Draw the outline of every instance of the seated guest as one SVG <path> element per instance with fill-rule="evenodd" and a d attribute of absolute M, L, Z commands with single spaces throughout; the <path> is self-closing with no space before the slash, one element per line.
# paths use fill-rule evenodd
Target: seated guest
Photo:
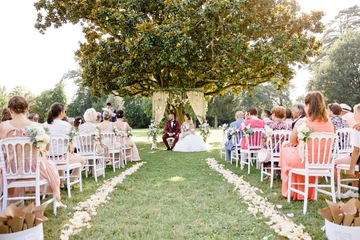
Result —
<path fill-rule="evenodd" d="M 265 124 L 264 120 L 258 118 L 258 111 L 256 107 L 252 106 L 253 107 L 249 107 L 246 114 L 246 119 L 241 125 L 239 128 L 240 131 L 244 131 L 243 126 L 247 126 L 250 125 L 250 128 L 264 128 Z M 244 136 L 241 140 L 240 145 L 241 149 L 246 149 L 248 148 L 246 139 Z"/>
<path fill-rule="evenodd" d="M 265 124 L 269 124 L 272 120 L 271 117 L 271 112 L 267 109 L 263 109 L 262 113 L 261 114 L 261 119 L 264 120 Z"/>
<path fill-rule="evenodd" d="M 80 125 L 85 122 L 82 116 L 77 116 L 79 117 L 75 117 L 73 124 L 74 128 L 77 130 L 75 131 L 79 131 L 79 125 Z"/>
<path fill-rule="evenodd" d="M 97 125 L 100 129 L 102 131 L 108 131 L 112 132 L 114 127 L 114 123 L 111 121 L 113 112 L 112 111 L 108 109 L 104 109 L 102 113 L 102 117 L 103 121 L 99 123 L 97 123 Z"/>
<path fill-rule="evenodd" d="M 114 126 L 116 126 L 119 130 L 125 132 L 123 133 L 128 133 L 132 131 L 132 129 L 128 123 L 124 121 L 124 111 L 122 110 L 118 110 L 116 114 L 116 118 L 117 118 L 116 122 L 114 122 Z M 132 154 L 132 158 L 131 161 L 137 161 L 141 160 L 137 147 L 135 143 L 132 139 L 128 134 L 127 134 L 123 136 L 123 140 L 125 144 L 127 147 L 131 147 Z"/>
<path fill-rule="evenodd" d="M 272 122 L 271 122 L 267 124 L 271 129 L 276 130 L 291 130 L 291 126 L 288 125 L 285 120 L 286 110 L 285 108 L 280 106 L 277 106 L 272 108 L 271 113 L 272 118 Z"/>
<path fill-rule="evenodd" d="M 59 135 L 57 134 L 65 135 L 69 136 L 72 129 L 72 125 L 67 122 L 62 120 L 66 114 L 64 108 L 64 106 L 60 103 L 54 103 L 50 108 L 49 113 L 48 111 L 47 121 L 48 122 L 44 123 L 44 126 L 49 129 L 50 138 L 53 135 Z M 74 149 L 72 145 L 71 148 L 70 163 L 81 163 L 82 166 L 84 166 L 85 160 L 83 157 L 75 153 L 74 154 Z M 77 169 L 79 168 L 73 169 L 72 174 L 71 181 L 75 181 L 77 180 L 77 176 L 79 176 L 79 169 Z M 64 183 L 62 181 L 61 184 L 61 189 L 65 189 Z M 63 170 L 60 174 L 60 176 L 64 174 Z"/>
<path fill-rule="evenodd" d="M 233 141 L 232 136 L 230 132 L 228 129 L 227 136 L 228 141 L 225 142 L 226 154 L 226 159 L 229 163 L 230 161 L 231 155 L 231 151 L 235 149 L 235 144 L 237 144 L 237 143 Z M 240 128 L 242 122 L 244 122 L 244 113 L 241 111 L 237 111 L 235 114 L 235 121 L 231 122 L 229 126 L 229 130 L 231 128 L 239 129 L 239 126 Z M 238 135 L 239 139 L 240 141 L 241 135 Z"/>
<path fill-rule="evenodd" d="M 85 123 L 79 125 L 79 133 L 93 133 L 97 127 L 96 123 L 97 117 L 98 114 L 94 108 L 90 108 L 85 111 L 84 116 Z"/>
<path fill-rule="evenodd" d="M 354 113 L 351 112 L 351 107 L 346 104 L 343 103 L 341 104 L 340 105 L 342 109 L 341 116 L 348 124 L 351 129 L 355 124 L 356 123 L 354 117 Z"/>
<path fill-rule="evenodd" d="M 348 128 L 349 126 L 346 120 L 341 117 L 340 114 L 341 116 L 342 109 L 340 105 L 336 103 L 330 103 L 332 104 L 328 104 L 328 112 L 330 119 L 334 125 L 336 129 L 337 130 L 343 128 Z"/>
<path fill-rule="evenodd" d="M 17 137 L 22 137 L 27 136 L 26 128 L 30 128 L 44 126 L 40 124 L 29 120 L 26 114 L 28 110 L 28 104 L 25 98 L 20 96 L 15 96 L 10 99 L 8 103 L 8 107 L 13 119 L 8 121 L 2 122 L 0 125 L 0 139 L 3 139 Z M 60 189 L 60 180 L 58 171 L 55 163 L 46 159 L 46 155 L 43 153 L 40 166 L 40 177 L 47 180 L 51 189 L 52 189 L 56 201 L 54 204 L 58 207 L 67 207 L 61 202 Z M 14 160 L 14 156 L 6 156 L 4 161 L 11 162 Z M 17 195 L 20 193 L 15 193 L 13 194 Z M 0 180 L 2 184 L 2 177 Z"/>
<path fill-rule="evenodd" d="M 175 115 L 174 113 L 170 113 L 168 116 L 168 120 L 165 126 L 164 133 L 162 137 L 164 143 L 167 148 L 167 150 L 172 150 L 176 144 L 179 138 L 180 129 L 180 125 L 178 121 L 176 120 L 175 119 Z M 167 139 L 169 138 L 174 138 L 174 140 L 172 144 L 172 146 L 169 146 Z"/>
<path fill-rule="evenodd" d="M 28 115 L 28 119 L 34 122 L 38 122 L 39 116 L 39 114 L 35 113 L 31 113 Z"/>
<path fill-rule="evenodd" d="M 292 129 L 293 129 L 295 125 L 298 120 L 305 117 L 305 111 L 304 104 L 300 103 L 297 103 L 293 105 L 292 110 L 292 115 L 294 119 L 292 125 Z"/>
<path fill-rule="evenodd" d="M 287 108 L 286 111 L 286 117 L 285 121 L 289 126 L 289 128 L 287 129 L 292 130 L 292 121 L 293 123 L 292 119 L 293 115 L 292 117 L 292 113 L 291 109 Z"/>
<path fill-rule="evenodd" d="M 350 169 L 347 173 L 349 177 L 354 178 L 355 176 L 355 166 L 359 158 L 360 150 L 360 133 L 357 129 L 352 129 L 350 136 L 350 144 L 353 148 L 352 153 L 347 156 L 341 157 L 338 158 L 334 160 L 335 170 L 335 177 L 337 177 L 336 169 L 336 165 L 341 164 L 350 164 Z M 360 124 L 360 104 L 358 104 L 354 106 L 354 110 L 355 122 L 356 124 Z M 341 194 L 341 198 L 345 198 L 352 197 L 358 198 L 359 196 L 358 194 L 351 190 L 350 190 L 345 193 Z M 352 183 L 353 186 L 357 186 L 357 185 L 356 181 Z"/>
<path fill-rule="evenodd" d="M 288 179 L 289 171 L 293 168 L 304 168 L 305 164 L 298 154 L 298 146 L 299 141 L 297 136 L 298 134 L 297 128 L 304 122 L 314 132 L 329 132 L 334 133 L 335 129 L 332 123 L 328 117 L 324 100 L 323 96 L 319 91 L 315 91 L 307 94 L 305 98 L 305 105 L 306 117 L 301 119 L 297 121 L 291 133 L 289 142 L 284 142 L 280 151 L 280 159 L 279 164 L 281 168 L 282 178 L 282 195 L 287 198 L 288 190 Z M 305 182 L 304 176 L 300 176 L 296 174 L 293 174 L 293 180 L 296 182 Z M 292 192 L 291 198 L 294 199 L 303 200 L 303 196 L 294 192 Z M 314 188 L 309 188 L 309 199 L 314 200 Z M 304 190 L 304 185 L 298 185 L 297 188 L 302 191 Z M 309 180 L 310 183 L 315 183 L 315 177 L 311 177 Z M 325 151 L 321 150 L 319 151 L 322 153 Z"/>

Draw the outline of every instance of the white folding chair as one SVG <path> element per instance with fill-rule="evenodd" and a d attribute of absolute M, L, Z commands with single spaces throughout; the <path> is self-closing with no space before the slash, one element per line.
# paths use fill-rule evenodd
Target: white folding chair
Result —
<path fill-rule="evenodd" d="M 336 130 L 336 134 L 338 135 L 338 143 L 336 146 L 336 157 L 339 157 L 349 155 L 352 151 L 352 147 L 350 143 L 350 137 L 352 129 L 353 128 L 344 128 Z"/>
<path fill-rule="evenodd" d="M 99 142 L 95 142 L 92 137 L 92 133 L 82 133 L 74 137 L 74 145 L 77 149 L 77 153 L 85 158 L 85 174 L 87 178 L 89 173 L 90 169 L 92 169 L 92 173 L 97 183 L 97 179 L 98 175 L 103 175 L 104 179 L 105 177 L 105 155 L 99 151 L 97 150 L 102 148 Z"/>
<path fill-rule="evenodd" d="M 40 187 L 46 188 L 48 184 L 48 180 L 40 178 L 40 165 L 41 159 L 39 150 L 32 144 L 29 137 L 15 137 L 13 138 L 9 138 L 3 139 L 0 143 L 0 147 L 2 150 L 4 155 L 1 159 L 1 166 L 3 178 L 3 196 L 2 209 L 6 209 L 9 201 L 15 201 L 17 202 L 27 200 L 35 200 L 36 207 L 41 204 L 41 195 L 45 195 L 40 192 Z M 57 208 L 55 202 L 55 196 L 53 193 L 53 198 L 45 202 L 48 203 L 53 202 L 53 211 L 56 216 Z M 9 196 L 9 189 L 15 189 L 18 188 L 20 195 Z M 25 193 L 25 188 L 34 188 L 35 192 L 30 191 Z"/>
<path fill-rule="evenodd" d="M 241 156 L 240 159 L 241 170 L 243 170 L 244 166 L 244 165 L 248 165 L 248 174 L 250 174 L 250 167 L 253 163 L 252 162 L 254 159 L 257 163 L 257 154 L 258 152 L 261 148 L 262 140 L 262 136 L 264 129 L 262 128 L 254 128 L 253 130 L 253 134 L 249 135 L 247 134 L 243 134 L 246 136 L 244 136 L 248 144 L 248 148 L 246 149 L 240 149 Z M 239 158 L 238 156 L 236 163 L 236 167 L 238 162 Z"/>
<path fill-rule="evenodd" d="M 276 170 L 280 170 L 282 168 L 278 167 L 275 167 L 275 163 L 279 163 L 281 146 L 283 142 L 289 140 L 291 132 L 290 130 L 274 130 L 271 135 L 267 141 L 267 148 L 270 152 L 270 168 L 269 166 L 265 166 L 266 162 L 260 162 L 261 172 L 261 183 L 263 180 L 263 176 L 266 175 L 270 177 L 270 188 L 273 188 L 274 173 Z M 267 171 L 270 170 L 270 172 Z"/>
<path fill-rule="evenodd" d="M 116 136 L 114 132 L 106 131 L 102 132 L 101 133 L 101 137 L 103 145 L 104 144 L 109 148 L 110 160 L 114 173 L 116 168 L 120 168 L 121 166 L 121 154 L 120 143 L 116 141 Z M 116 154 L 118 154 L 118 157 L 116 157 Z"/>
<path fill-rule="evenodd" d="M 125 137 L 124 136 L 120 136 L 119 138 L 120 144 L 121 156 L 123 163 L 123 167 L 128 161 L 132 161 L 132 147 L 126 145 Z"/>
<path fill-rule="evenodd" d="M 315 194 L 314 199 L 317 200 L 318 192 L 331 196 L 333 202 L 336 202 L 335 192 L 334 171 L 334 163 L 333 159 L 335 154 L 333 150 L 338 138 L 337 134 L 326 132 L 317 132 L 315 133 L 311 133 L 307 143 L 305 143 L 304 158 L 305 168 L 294 168 L 289 171 L 288 188 L 288 201 L 290 204 L 291 193 L 294 192 L 304 196 L 304 200 L 303 213 L 306 214 L 307 208 L 309 188 L 314 186 L 315 190 Z M 305 182 L 293 182 L 292 180 L 293 174 L 301 175 L 305 177 Z M 322 184 L 318 182 L 319 177 L 330 177 L 330 184 L 326 182 Z M 309 177 L 315 177 L 315 183 L 309 183 Z M 302 191 L 295 186 L 304 185 L 304 191 Z M 330 188 L 329 192 L 321 188 Z"/>
<path fill-rule="evenodd" d="M 71 153 L 69 151 L 70 141 L 68 135 L 51 135 L 50 138 L 49 148 L 48 155 L 48 159 L 55 162 L 58 170 L 64 173 L 64 175 L 60 174 L 60 179 L 62 179 L 66 182 L 68 194 L 68 198 L 71 198 L 71 186 L 76 185 L 74 184 L 79 184 L 80 188 L 80 192 L 82 192 L 82 172 L 83 168 L 81 163 L 70 163 L 70 157 Z M 71 177 L 70 172 L 75 169 L 79 169 L 79 174 L 76 181 L 71 181 Z"/>

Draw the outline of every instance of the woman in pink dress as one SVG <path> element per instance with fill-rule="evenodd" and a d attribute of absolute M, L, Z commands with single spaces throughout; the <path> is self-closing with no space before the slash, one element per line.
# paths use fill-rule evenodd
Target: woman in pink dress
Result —
<path fill-rule="evenodd" d="M 124 114 L 123 110 L 119 110 L 116 114 L 116 118 L 117 118 L 116 122 L 114 122 L 114 124 L 119 130 L 124 132 L 125 133 L 131 132 L 132 128 L 130 127 L 128 123 L 123 121 Z M 132 155 L 132 161 L 137 161 L 141 160 L 138 150 L 134 142 L 130 137 L 126 136 L 124 136 L 123 139 L 125 141 L 125 145 L 128 147 L 131 147 Z"/>
<path fill-rule="evenodd" d="M 5 121 L 0 124 L 0 139 L 3 139 L 15 137 L 23 137 L 27 136 L 25 128 L 27 127 L 31 128 L 41 126 L 43 126 L 39 123 L 30 121 L 26 116 L 26 112 L 28 111 L 28 104 L 25 98 L 18 96 L 14 96 L 9 100 L 8 107 L 12 117 L 12 120 Z M 41 158 L 40 171 L 41 178 L 48 180 L 50 186 L 52 190 L 56 200 L 55 204 L 59 207 L 65 207 L 67 206 L 61 203 L 60 190 L 60 180 L 58 171 L 54 162 L 48 161 L 45 156 Z M 5 161 L 9 161 L 12 159 L 5 159 Z M 11 158 L 11 156 L 8 157 Z"/>
<path fill-rule="evenodd" d="M 298 144 L 299 142 L 297 137 L 298 133 L 297 129 L 302 123 L 306 122 L 306 125 L 310 128 L 312 132 L 329 132 L 334 133 L 335 129 L 333 124 L 329 118 L 327 113 L 323 95 L 319 91 L 315 91 L 307 94 L 305 98 L 305 108 L 306 116 L 298 121 L 295 125 L 290 136 L 290 142 L 283 142 L 282 148 L 280 152 L 280 159 L 279 163 L 281 167 L 282 177 L 282 195 L 287 198 L 288 188 L 288 177 L 289 171 L 293 168 L 304 168 L 305 164 L 299 156 L 298 153 Z M 291 198 L 295 200 L 302 200 L 305 198 L 301 195 L 292 191 Z M 293 174 L 294 181 L 299 182 L 305 182 L 304 176 Z M 314 192 L 314 188 L 309 188 L 309 200 L 313 200 L 315 191 Z M 311 183 L 315 183 L 315 177 L 310 177 L 309 182 Z M 297 188 L 303 191 L 305 186 L 298 185 Z M 322 150 L 319 152 L 323 152 Z"/>
<path fill-rule="evenodd" d="M 239 130 L 243 131 L 243 126 L 247 126 L 250 125 L 250 128 L 264 128 L 265 124 L 264 120 L 258 118 L 258 111 L 256 107 L 249 107 L 246 113 L 246 119 L 241 125 L 239 128 Z M 242 137 L 240 145 L 241 149 L 246 149 L 248 148 L 245 137 Z"/>

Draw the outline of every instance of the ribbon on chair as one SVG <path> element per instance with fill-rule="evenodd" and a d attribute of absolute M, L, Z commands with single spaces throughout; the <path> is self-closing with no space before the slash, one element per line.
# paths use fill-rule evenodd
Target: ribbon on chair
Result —
<path fill-rule="evenodd" d="M 298 154 L 301 159 L 302 159 L 301 163 L 303 163 L 305 159 L 305 142 L 301 140 L 300 139 L 298 146 Z"/>

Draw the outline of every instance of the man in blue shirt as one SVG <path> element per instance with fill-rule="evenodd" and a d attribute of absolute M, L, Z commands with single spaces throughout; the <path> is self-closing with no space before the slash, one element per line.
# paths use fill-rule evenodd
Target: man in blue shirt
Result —
<path fill-rule="evenodd" d="M 227 136 L 228 140 L 225 144 L 226 152 L 226 160 L 229 162 L 231 162 L 231 151 L 235 149 L 235 144 L 238 144 L 238 142 L 235 142 L 233 143 L 231 134 L 229 130 L 228 131 Z M 235 121 L 231 123 L 230 124 L 229 129 L 233 127 L 235 127 L 235 129 L 239 129 L 240 126 L 243 121 L 244 123 L 244 113 L 241 111 L 237 111 L 235 114 Z M 241 139 L 237 139 L 238 141 Z"/>

